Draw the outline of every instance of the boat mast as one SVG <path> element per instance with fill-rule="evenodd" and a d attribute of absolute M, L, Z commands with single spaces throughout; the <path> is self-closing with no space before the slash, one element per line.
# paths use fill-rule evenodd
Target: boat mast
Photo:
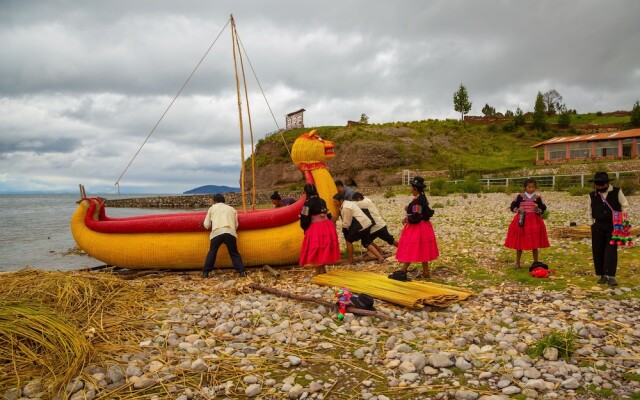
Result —
<path fill-rule="evenodd" d="M 235 77 L 237 93 L 238 109 L 239 117 L 240 135 L 241 157 L 241 176 L 240 183 L 242 200 L 243 210 L 246 211 L 245 186 L 245 169 L 244 156 L 243 129 L 242 106 L 238 73 L 238 69 L 236 55 L 235 25 L 233 14 L 230 15 L 231 27 L 231 34 Z"/>

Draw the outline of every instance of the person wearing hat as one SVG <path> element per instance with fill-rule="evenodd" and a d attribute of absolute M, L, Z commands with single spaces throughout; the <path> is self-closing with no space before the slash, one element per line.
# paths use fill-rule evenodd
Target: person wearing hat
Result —
<path fill-rule="evenodd" d="M 610 243 L 614 227 L 613 224 L 613 211 L 626 212 L 629 206 L 628 202 L 621 189 L 610 184 L 611 180 L 606 172 L 596 172 L 593 179 L 588 181 L 594 183 L 594 191 L 589 194 L 590 201 L 589 208 L 591 221 L 592 252 L 596 276 L 599 276 L 598 284 L 607 284 L 610 286 L 617 286 L 618 284 L 615 278 L 617 267 L 617 246 Z"/>
<path fill-rule="evenodd" d="M 319 195 L 315 184 L 306 183 L 303 190 L 306 195 L 306 199 L 300 215 L 300 225 L 304 232 L 304 237 L 299 261 L 299 265 L 307 267 L 314 267 L 316 275 L 326 273 L 326 265 L 333 264 L 341 259 L 340 247 L 336 231 L 335 226 L 331 219 L 331 214 L 328 210 L 326 203 Z"/>
<path fill-rule="evenodd" d="M 202 273 L 202 278 L 208 278 L 210 272 L 213 270 L 219 247 L 223 244 L 227 247 L 228 252 L 234 267 L 241 277 L 246 276 L 245 268 L 240 254 L 237 248 L 237 235 L 236 230 L 238 226 L 237 210 L 225 204 L 225 197 L 221 194 L 215 194 L 213 197 L 213 204 L 208 211 L 206 216 L 201 226 L 206 229 L 211 228 L 210 241 L 210 248 L 206 257 Z"/>
<path fill-rule="evenodd" d="M 393 279 L 394 274 L 405 276 L 410 264 L 414 262 L 418 262 L 422 263 L 422 277 L 426 278 L 430 277 L 429 262 L 438 258 L 439 252 L 434 231 L 429 219 L 433 216 L 434 212 L 430 207 L 424 191 L 426 187 L 424 183 L 424 178 L 417 176 L 411 180 L 413 199 L 406 208 L 406 216 L 403 222 L 404 227 L 401 233 L 396 254 L 396 258 L 402 265 L 399 271 L 395 271 L 390 277 Z"/>
<path fill-rule="evenodd" d="M 297 201 L 293 198 L 289 197 L 281 197 L 277 190 L 270 197 L 271 200 L 273 205 L 277 208 L 278 208 L 291 205 L 295 203 Z"/>
<path fill-rule="evenodd" d="M 339 213 L 342 220 L 343 232 L 347 246 L 348 262 L 353 262 L 353 242 L 361 241 L 362 246 L 372 253 L 377 259 L 379 263 L 384 262 L 384 258 L 376 248 L 372 244 L 372 240 L 370 234 L 370 230 L 373 224 L 370 218 L 358 207 L 357 203 L 353 201 L 345 200 L 344 196 L 340 193 L 336 193 L 333 197 L 334 205 L 339 209 Z"/>

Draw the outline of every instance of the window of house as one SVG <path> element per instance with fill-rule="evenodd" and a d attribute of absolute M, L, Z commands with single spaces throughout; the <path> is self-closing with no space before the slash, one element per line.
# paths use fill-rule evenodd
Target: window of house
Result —
<path fill-rule="evenodd" d="M 591 155 L 591 144 L 586 142 L 580 143 L 574 143 L 570 144 L 570 158 L 589 158 Z"/>
<path fill-rule="evenodd" d="M 622 147 L 623 154 L 622 154 L 624 158 L 628 158 L 632 157 L 632 149 L 633 143 L 632 139 L 624 139 L 622 142 Z"/>
<path fill-rule="evenodd" d="M 597 157 L 610 157 L 618 155 L 618 141 L 610 140 L 612 141 L 602 141 L 596 142 L 595 147 Z"/>
<path fill-rule="evenodd" d="M 548 148 L 549 149 L 548 154 L 550 160 L 557 159 L 562 159 L 566 158 L 566 145 L 564 144 L 556 144 L 554 145 L 549 145 Z"/>

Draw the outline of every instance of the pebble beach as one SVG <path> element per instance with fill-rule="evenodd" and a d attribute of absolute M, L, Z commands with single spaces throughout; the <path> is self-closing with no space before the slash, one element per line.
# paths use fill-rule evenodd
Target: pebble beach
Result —
<path fill-rule="evenodd" d="M 248 278 L 238 278 L 231 271 L 218 271 L 205 281 L 197 273 L 153 274 L 125 280 L 126 285 L 138 285 L 155 294 L 154 301 L 143 304 L 136 318 L 139 330 L 126 338 L 120 348 L 106 356 L 95 356 L 56 393 L 49 392 L 45 378 L 22 380 L 19 387 L 4 387 L 0 392 L 7 399 L 57 398 L 64 399 L 198 399 L 229 398 L 282 399 L 455 399 L 459 400 L 536 399 L 640 399 L 640 281 L 636 276 L 640 258 L 638 247 L 619 249 L 619 287 L 597 286 L 590 257 L 590 239 L 550 238 L 551 248 L 541 250 L 541 259 L 556 272 L 547 280 L 530 278 L 526 269 L 514 270 L 515 251 L 502 247 L 512 214 L 507 210 L 513 194 L 494 193 L 428 197 L 435 214 L 432 220 L 442 256 L 431 264 L 433 282 L 473 289 L 476 295 L 446 308 L 428 307 L 412 309 L 376 300 L 376 310 L 391 317 L 386 319 L 350 314 L 340 321 L 335 308 L 284 298 L 249 288 L 254 283 L 335 303 L 336 288 L 311 284 L 312 270 L 289 267 L 278 268 L 279 277 L 262 268 L 249 269 Z M 541 192 L 550 212 L 547 229 L 587 223 L 587 199 L 556 192 Z M 378 194 L 369 196 L 380 210 L 394 236 L 399 234 L 408 194 L 389 197 Z M 380 245 L 389 255 L 383 264 L 366 261 L 361 251 L 357 262 L 328 267 L 389 274 L 397 267 L 392 246 Z M 628 196 L 632 211 L 640 209 L 640 196 Z M 531 264 L 531 252 L 524 252 L 523 265 Z M 631 211 L 632 223 L 638 213 Z"/>

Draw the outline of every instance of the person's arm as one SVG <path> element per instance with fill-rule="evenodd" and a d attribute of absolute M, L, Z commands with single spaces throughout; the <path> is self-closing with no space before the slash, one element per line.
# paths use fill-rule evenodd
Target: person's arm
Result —
<path fill-rule="evenodd" d="M 343 208 L 340 212 L 342 219 L 342 221 L 343 227 L 348 228 L 351 226 L 352 222 L 353 215 L 352 214 L 352 210 Z"/>
<path fill-rule="evenodd" d="M 206 216 L 202 224 L 202 226 L 206 229 L 210 229 L 211 227 L 211 207 L 208 211 Z"/>
<path fill-rule="evenodd" d="M 519 195 L 517 195 L 510 205 L 510 210 L 515 213 L 519 212 L 519 208 L 521 200 Z"/>
<path fill-rule="evenodd" d="M 621 211 L 624 212 L 628 212 L 629 204 L 621 189 L 619 189 L 618 195 L 618 199 L 621 205 Z"/>
<path fill-rule="evenodd" d="M 546 204 L 543 202 L 540 196 L 538 196 L 535 202 L 537 206 L 536 213 L 538 214 L 542 214 L 547 208 Z"/>
<path fill-rule="evenodd" d="M 239 225 L 239 223 L 237 211 L 234 210 L 235 218 L 235 227 L 236 231 Z"/>

